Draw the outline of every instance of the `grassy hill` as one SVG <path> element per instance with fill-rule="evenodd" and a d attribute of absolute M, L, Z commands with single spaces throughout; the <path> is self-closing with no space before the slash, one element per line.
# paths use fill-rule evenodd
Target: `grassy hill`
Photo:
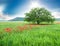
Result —
<path fill-rule="evenodd" d="M 24 18 L 20 17 L 17 17 L 15 18 L 8 21 L 24 21 Z"/>
<path fill-rule="evenodd" d="M 60 21 L 60 18 L 57 18 L 54 20 L 59 21 Z"/>

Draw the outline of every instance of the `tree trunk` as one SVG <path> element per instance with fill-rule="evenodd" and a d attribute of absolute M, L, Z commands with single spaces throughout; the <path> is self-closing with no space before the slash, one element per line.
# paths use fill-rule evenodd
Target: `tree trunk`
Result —
<path fill-rule="evenodd" d="M 38 19 L 37 24 L 40 24 L 39 20 Z"/>

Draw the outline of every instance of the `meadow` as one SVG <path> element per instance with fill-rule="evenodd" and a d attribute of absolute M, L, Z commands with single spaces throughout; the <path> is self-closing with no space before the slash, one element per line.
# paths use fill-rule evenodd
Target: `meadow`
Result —
<path fill-rule="evenodd" d="M 56 23 L 58 24 L 46 25 L 28 25 L 28 23 L 26 22 L 0 22 L 0 46 L 60 46 L 60 24 Z"/>

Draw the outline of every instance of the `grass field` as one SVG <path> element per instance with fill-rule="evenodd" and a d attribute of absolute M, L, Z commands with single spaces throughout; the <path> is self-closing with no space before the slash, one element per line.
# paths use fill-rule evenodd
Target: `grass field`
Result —
<path fill-rule="evenodd" d="M 60 24 L 46 25 L 35 25 L 37 26 L 31 25 L 26 25 L 28 23 L 24 22 L 0 22 L 0 46 L 60 46 Z M 22 28 L 20 27 L 24 27 L 25 28 Z M 25 24 L 25 27 L 24 26 Z"/>

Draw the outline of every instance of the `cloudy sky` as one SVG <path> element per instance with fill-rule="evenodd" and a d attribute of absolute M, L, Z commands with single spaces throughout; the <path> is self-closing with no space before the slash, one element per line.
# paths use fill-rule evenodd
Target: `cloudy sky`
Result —
<path fill-rule="evenodd" d="M 47 9 L 52 12 L 52 15 L 56 18 L 60 18 L 60 0 L 0 0 L 0 20 L 7 20 L 12 19 L 16 17 L 24 17 L 25 15 L 23 14 L 29 11 L 33 8 L 40 7 L 40 8 L 43 7 Z"/>

